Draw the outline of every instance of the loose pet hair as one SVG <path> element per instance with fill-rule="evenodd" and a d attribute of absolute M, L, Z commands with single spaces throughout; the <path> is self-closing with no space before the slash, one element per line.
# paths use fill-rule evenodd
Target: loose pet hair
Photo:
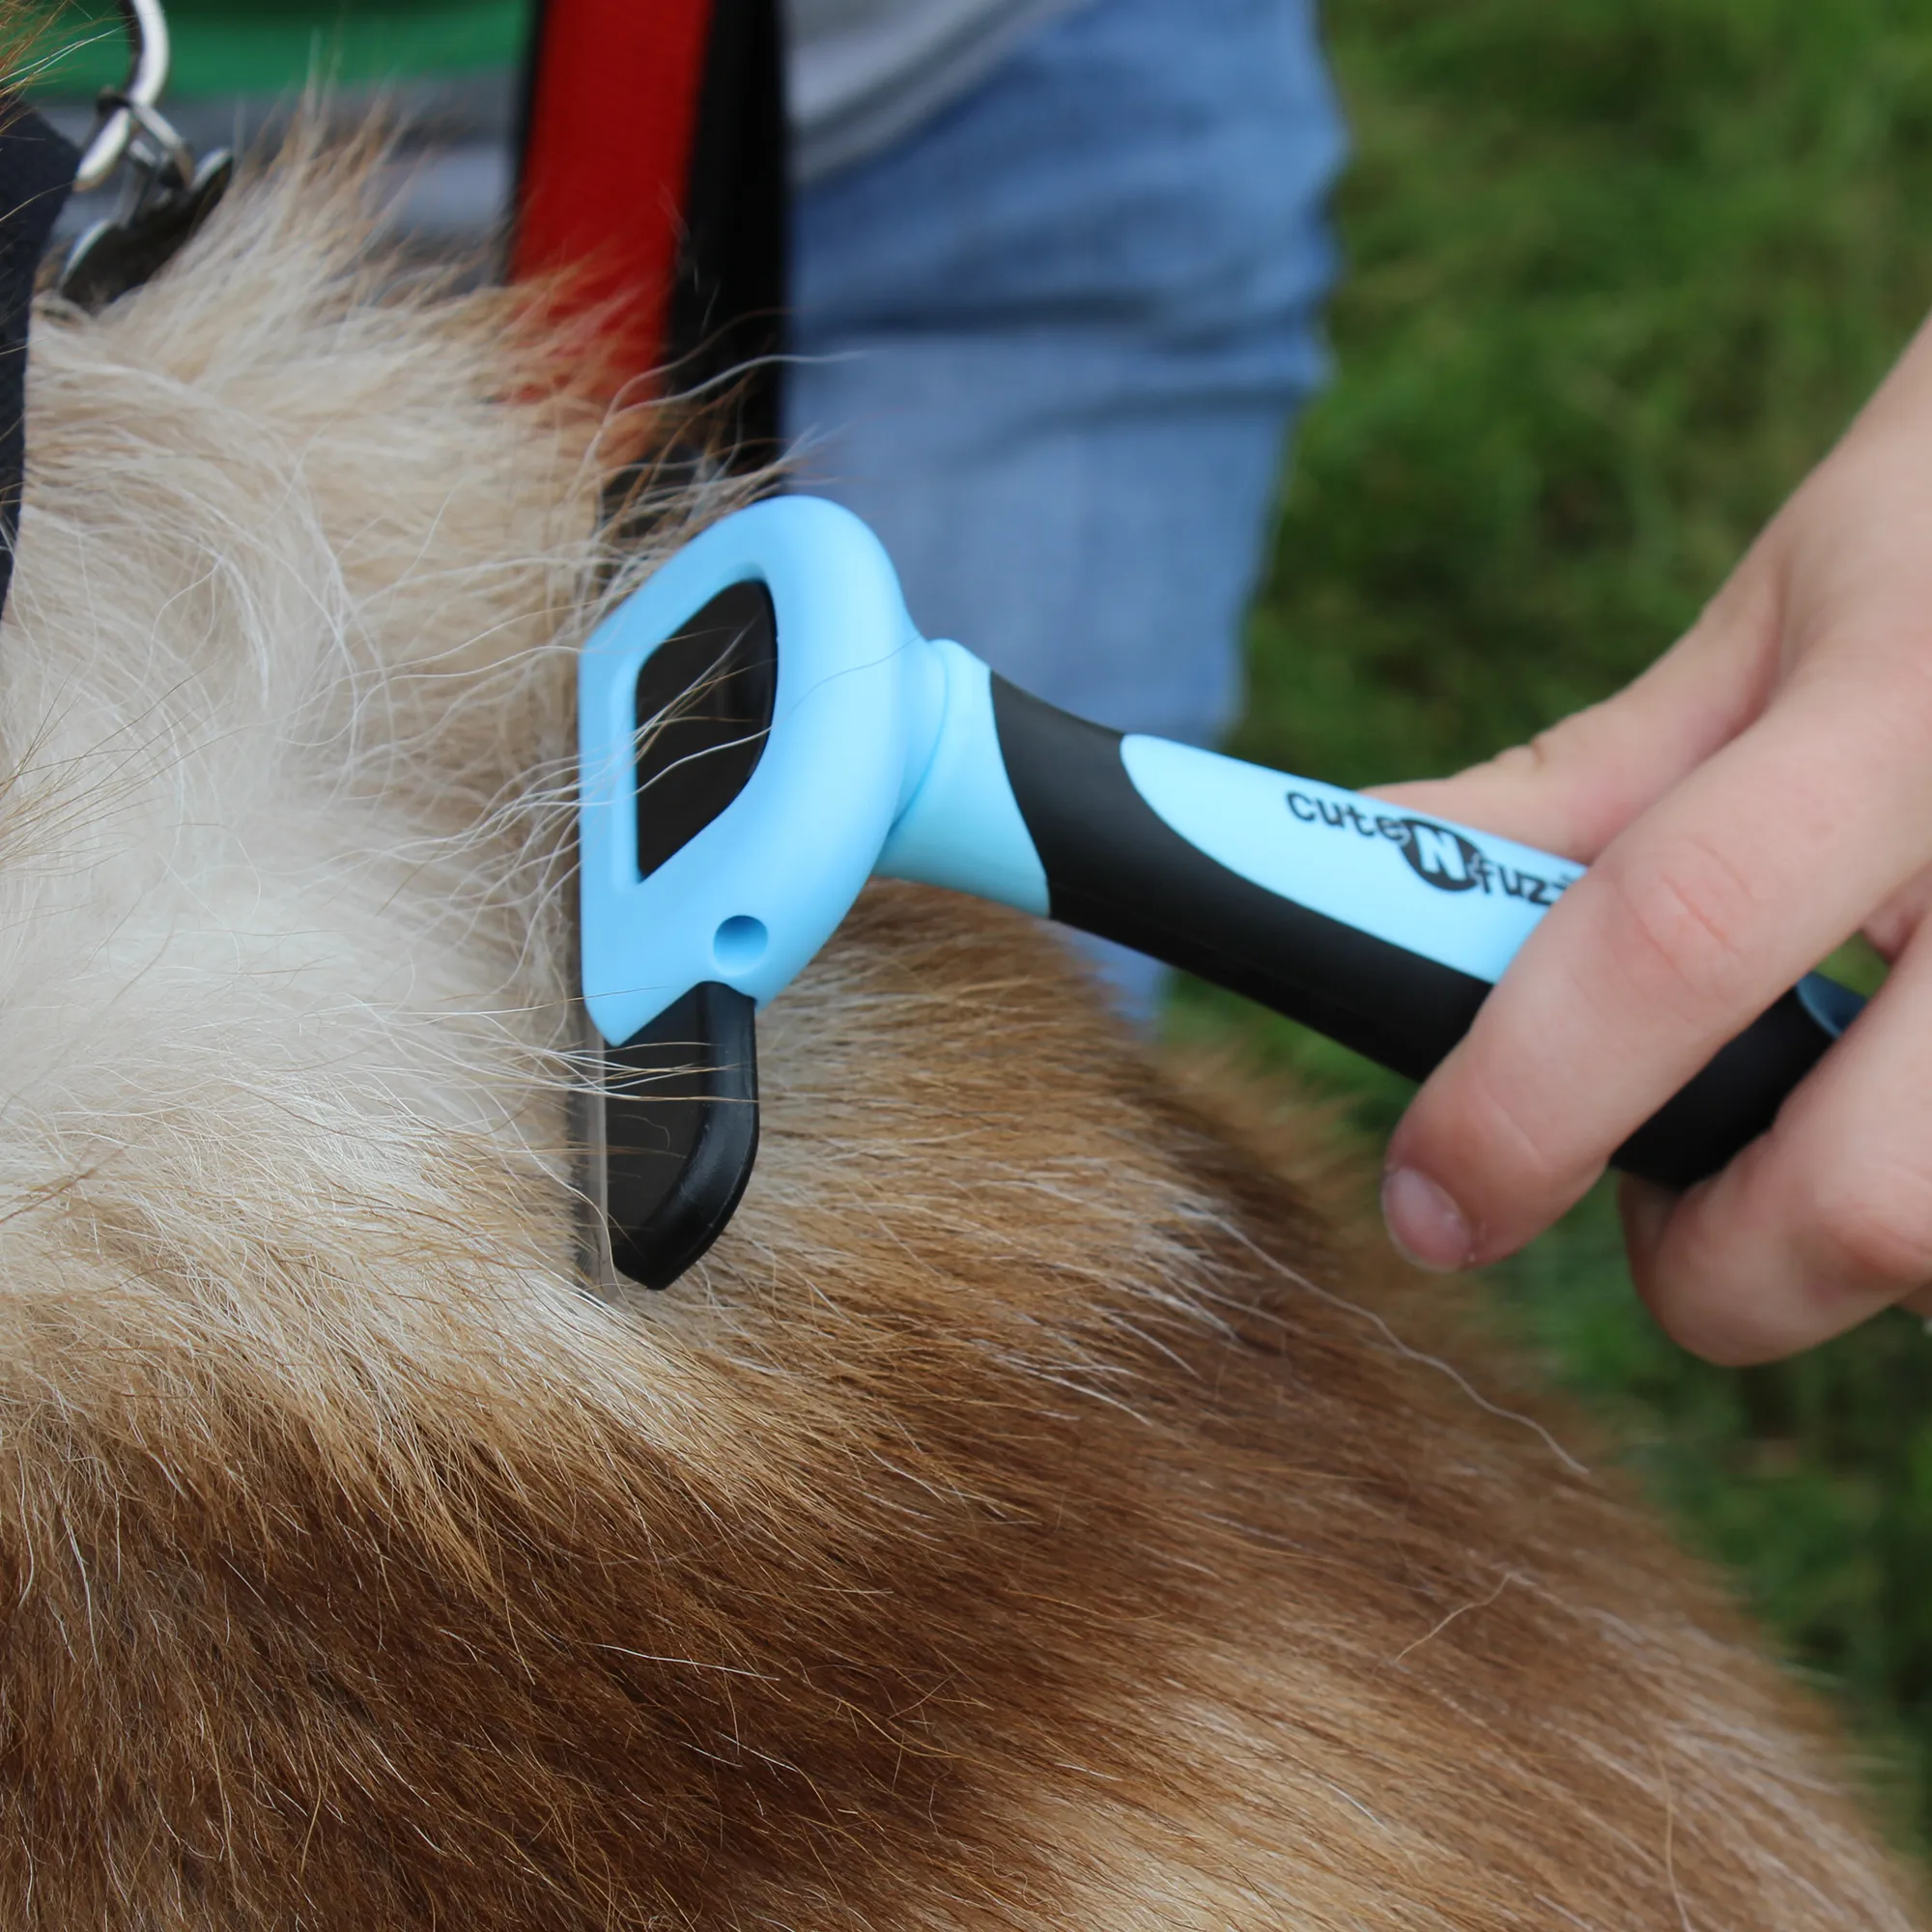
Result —
<path fill-rule="evenodd" d="M 1335 1205 L 1317 1128 L 1153 1068 L 1027 922 L 907 888 L 877 889 L 764 1024 L 765 1151 L 738 1219 L 702 1265 L 662 1294 L 601 1299 L 580 1278 L 569 1097 L 571 655 L 600 605 L 654 561 L 598 555 L 602 477 L 635 450 L 639 412 L 603 427 L 558 376 L 569 357 L 505 292 L 439 293 L 380 255 L 360 165 L 304 150 L 232 199 L 170 270 L 92 319 L 47 299 L 35 323 L 19 567 L 0 636 L 0 1918 L 44 1928 L 794 1928 L 810 1932 L 1280 1927 L 1301 1932 L 1902 1927 L 1922 1922 L 1913 1889 L 1855 1812 L 1838 1747 L 1703 1576 L 1435 1321 Z M 657 554 L 719 504 L 664 501 Z"/>

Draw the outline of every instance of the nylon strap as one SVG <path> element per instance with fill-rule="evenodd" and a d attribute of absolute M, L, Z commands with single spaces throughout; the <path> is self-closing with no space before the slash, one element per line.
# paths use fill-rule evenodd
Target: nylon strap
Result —
<path fill-rule="evenodd" d="M 758 374 L 733 385 L 736 416 L 722 438 L 747 465 L 769 460 L 779 432 L 777 365 L 785 298 L 786 154 L 778 7 L 770 0 L 544 0 L 536 30 L 520 174 L 511 270 L 519 279 L 562 272 L 569 305 L 600 310 L 617 382 L 668 368 L 670 386 L 686 391 L 753 364 Z"/>
<path fill-rule="evenodd" d="M 711 0 L 545 0 L 538 21 L 519 191 L 511 271 L 519 279 L 563 270 L 572 276 L 566 295 L 574 306 L 610 305 L 608 331 L 626 375 L 651 369 L 663 358 L 711 12 Z"/>
<path fill-rule="evenodd" d="M 15 97 L 0 94 L 0 611 L 10 587 L 18 530 L 25 455 L 24 411 L 28 328 L 37 275 L 56 220 L 72 187 L 79 151 Z"/>

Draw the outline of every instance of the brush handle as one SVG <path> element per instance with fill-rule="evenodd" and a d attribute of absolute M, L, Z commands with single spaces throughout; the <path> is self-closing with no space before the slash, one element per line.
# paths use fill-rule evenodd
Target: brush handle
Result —
<path fill-rule="evenodd" d="M 1118 734 L 1049 706 L 993 676 L 990 701 L 1006 778 L 1045 878 L 1050 916 L 1253 998 L 1410 1078 L 1423 1079 L 1467 1031 L 1484 998 L 1545 912 L 1582 872 L 1576 865 L 1498 838 L 1406 813 L 1372 799 L 1156 739 Z M 1712 1175 L 1772 1123 L 1779 1105 L 1863 1004 L 1845 987 L 1813 973 L 1780 998 L 1617 1151 L 1616 1167 L 1676 1189 Z"/>

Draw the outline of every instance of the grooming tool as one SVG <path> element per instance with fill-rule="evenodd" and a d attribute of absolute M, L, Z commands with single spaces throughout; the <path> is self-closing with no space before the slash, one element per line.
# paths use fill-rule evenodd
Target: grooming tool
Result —
<path fill-rule="evenodd" d="M 874 873 L 949 887 L 1113 939 L 1269 1006 L 1411 1078 L 1423 1078 L 1463 1035 L 1495 980 L 1580 867 L 1524 845 L 1190 747 L 1097 727 L 1018 691 L 956 642 L 925 640 L 909 621 L 889 558 L 863 522 L 828 501 L 784 496 L 728 516 L 676 554 L 596 631 L 582 652 L 579 684 L 582 993 L 607 1063 L 603 1141 L 591 1147 L 605 1254 L 618 1272 L 654 1287 L 676 1278 L 729 1221 L 756 1153 L 753 1014 L 811 960 Z M 1716 1171 L 1771 1123 L 1780 1102 L 1860 1009 L 1858 995 L 1814 973 L 1783 996 L 1617 1151 L 1619 1168 L 1679 1189 Z"/>

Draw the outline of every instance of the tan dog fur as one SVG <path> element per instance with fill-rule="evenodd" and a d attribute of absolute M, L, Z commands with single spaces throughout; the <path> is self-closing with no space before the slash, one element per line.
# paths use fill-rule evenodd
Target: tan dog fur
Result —
<path fill-rule="evenodd" d="M 1908 1889 L 1854 1814 L 1821 1726 L 1686 1560 L 1473 1374 L 1435 1361 L 1393 1270 L 1317 1208 L 1319 1153 L 1262 1148 L 1151 1071 L 1024 923 L 907 890 L 877 892 L 765 1024 L 766 1147 L 742 1214 L 708 1262 L 668 1293 L 607 1305 L 579 1287 L 564 1129 L 570 652 L 588 621 L 597 453 L 504 298 L 386 294 L 353 172 L 310 162 L 242 192 L 174 270 L 93 322 L 46 305 L 34 338 L 20 571 L 0 638 L 0 1063 L 7 1070 L 0 1132 L 0 1919 L 48 1927 L 1221 1928 L 1892 1928 L 1919 1922 Z"/>

